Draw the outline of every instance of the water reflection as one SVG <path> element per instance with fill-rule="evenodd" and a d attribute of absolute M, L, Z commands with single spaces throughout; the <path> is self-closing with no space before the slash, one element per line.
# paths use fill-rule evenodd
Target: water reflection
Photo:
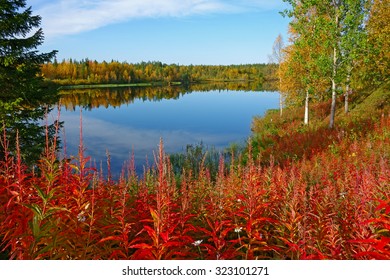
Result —
<path fill-rule="evenodd" d="M 61 114 L 61 118 L 64 122 L 66 136 L 67 150 L 69 154 L 77 153 L 79 141 L 80 108 L 82 108 L 82 121 L 84 141 L 88 154 L 95 160 L 98 167 L 102 164 L 104 169 L 106 158 L 106 150 L 110 152 L 113 171 L 119 173 L 124 162 L 129 159 L 133 150 L 138 172 L 142 171 L 146 156 L 153 164 L 153 156 L 152 152 L 157 150 L 159 139 L 163 138 L 166 152 L 174 153 L 183 151 L 188 144 L 197 144 L 201 142 L 206 146 L 221 149 L 226 148 L 230 143 L 245 141 L 250 132 L 250 126 L 253 116 L 263 114 L 268 108 L 276 108 L 278 104 L 278 93 L 253 91 L 247 87 L 243 90 L 223 90 L 216 85 L 217 89 L 211 90 L 202 85 L 188 89 L 180 87 L 173 87 L 93 89 L 62 91 L 61 103 L 63 107 Z M 236 89 L 241 84 L 235 84 Z"/>
<path fill-rule="evenodd" d="M 136 99 L 144 101 L 158 101 L 164 99 L 178 99 L 180 96 L 194 92 L 217 91 L 231 90 L 232 91 L 265 91 L 264 86 L 261 84 L 248 82 L 243 83 L 233 82 L 219 83 L 204 83 L 194 84 L 189 87 L 176 86 L 162 87 L 125 87 L 72 89 L 62 90 L 59 92 L 62 97 L 61 102 L 66 108 L 68 110 L 75 110 L 77 105 L 89 110 L 94 108 L 98 108 L 102 106 L 106 108 L 111 107 L 118 107 L 125 104 L 131 104 Z"/>

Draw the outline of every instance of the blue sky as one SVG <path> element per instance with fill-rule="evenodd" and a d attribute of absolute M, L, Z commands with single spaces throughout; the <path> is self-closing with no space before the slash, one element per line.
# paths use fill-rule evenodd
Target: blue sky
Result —
<path fill-rule="evenodd" d="M 144 61 L 160 61 L 166 63 L 175 63 L 183 65 L 195 64 L 221 65 L 255 63 L 267 63 L 272 52 L 272 45 L 279 33 L 287 40 L 288 18 L 284 18 L 279 14 L 287 5 L 281 0 L 123 0 L 27 0 L 27 5 L 32 7 L 34 14 L 39 14 L 42 18 L 42 26 L 45 36 L 45 43 L 38 49 L 43 52 L 55 49 L 59 51 L 57 56 L 59 60 L 70 58 L 80 59 L 85 58 L 110 61 L 111 59 L 133 63 Z"/>

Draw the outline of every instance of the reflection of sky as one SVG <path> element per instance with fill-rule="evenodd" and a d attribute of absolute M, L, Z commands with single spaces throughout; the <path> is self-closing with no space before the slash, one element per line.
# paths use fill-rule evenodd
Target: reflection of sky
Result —
<path fill-rule="evenodd" d="M 274 93 L 266 92 L 256 92 L 212 91 L 210 92 L 193 92 L 175 100 L 162 100 L 154 102 L 138 100 L 128 105 L 123 105 L 118 108 L 99 108 L 88 111 L 82 110 L 82 117 L 84 145 L 86 149 L 86 153 L 92 157 L 100 167 L 100 162 L 106 163 L 106 150 L 110 152 L 113 171 L 119 172 L 124 162 L 129 159 L 131 152 L 134 151 L 136 164 L 141 171 L 144 164 L 146 155 L 152 161 L 152 152 L 157 150 L 160 137 L 164 140 L 165 152 L 170 153 L 182 151 L 187 144 L 196 144 L 202 142 L 208 147 L 223 148 L 234 142 L 242 142 L 249 136 L 252 118 L 257 115 L 262 115 L 268 108 L 277 108 L 279 96 Z M 61 120 L 65 122 L 66 145 L 68 154 L 76 154 L 79 143 L 80 110 L 77 108 L 74 112 L 67 111 L 63 108 L 61 114 Z"/>

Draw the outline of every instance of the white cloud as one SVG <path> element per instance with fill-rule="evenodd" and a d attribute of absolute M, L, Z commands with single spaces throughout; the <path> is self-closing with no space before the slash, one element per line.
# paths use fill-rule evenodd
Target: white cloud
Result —
<path fill-rule="evenodd" d="M 175 153 L 184 151 L 187 144 L 197 144 L 201 142 L 205 143 L 207 146 L 222 149 L 230 143 L 237 141 L 242 135 L 228 132 L 225 134 L 189 131 L 184 128 L 180 130 L 162 130 L 155 128 L 136 128 L 126 125 L 117 124 L 104 120 L 87 116 L 84 112 L 83 119 L 83 138 L 86 151 L 86 155 L 91 156 L 92 162 L 96 160 L 98 167 L 101 162 L 106 163 L 106 151 L 108 151 L 111 157 L 111 163 L 114 169 L 120 170 L 124 162 L 128 160 L 133 148 L 135 155 L 135 162 L 138 167 L 144 166 L 146 155 L 152 165 L 154 162 L 153 157 L 153 153 L 158 151 L 158 145 L 161 137 L 164 142 L 164 151 L 167 153 Z M 76 112 L 69 114 L 64 112 L 61 118 L 64 122 L 67 151 L 67 155 L 77 155 L 79 143 L 79 116 Z"/>
<path fill-rule="evenodd" d="M 227 0 L 55 0 L 47 1 L 45 5 L 42 0 L 31 0 L 33 4 L 36 4 L 37 10 L 35 10 L 33 6 L 34 12 L 42 16 L 42 25 L 46 37 L 55 37 L 64 35 L 75 34 L 96 29 L 111 24 L 137 18 L 154 17 L 180 17 L 198 14 L 225 13 L 241 12 L 256 9 L 269 9 L 281 7 L 282 0 L 273 1 L 267 0 L 241 0 L 237 1 Z"/>

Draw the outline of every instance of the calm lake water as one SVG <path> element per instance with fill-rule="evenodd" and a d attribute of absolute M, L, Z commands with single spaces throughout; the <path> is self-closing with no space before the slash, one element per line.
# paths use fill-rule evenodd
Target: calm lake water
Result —
<path fill-rule="evenodd" d="M 198 144 L 202 142 L 204 146 L 219 149 L 224 149 L 232 143 L 243 143 L 250 134 L 251 121 L 254 116 L 263 115 L 267 109 L 278 108 L 278 93 L 271 92 L 219 90 L 186 92 L 185 90 L 160 89 L 140 88 L 123 88 L 119 89 L 103 89 L 75 90 L 62 92 L 61 105 L 61 119 L 64 123 L 65 140 L 68 155 L 76 155 L 78 150 L 80 131 L 80 112 L 82 116 L 82 125 L 84 144 L 87 153 L 99 169 L 101 165 L 106 168 L 106 153 L 109 152 L 111 159 L 111 166 L 113 173 L 119 174 L 124 162 L 128 161 L 132 153 L 134 154 L 137 171 L 141 172 L 148 156 L 149 163 L 153 163 L 153 151 L 157 152 L 160 139 L 163 138 L 165 153 L 172 153 L 183 152 L 188 144 Z"/>

